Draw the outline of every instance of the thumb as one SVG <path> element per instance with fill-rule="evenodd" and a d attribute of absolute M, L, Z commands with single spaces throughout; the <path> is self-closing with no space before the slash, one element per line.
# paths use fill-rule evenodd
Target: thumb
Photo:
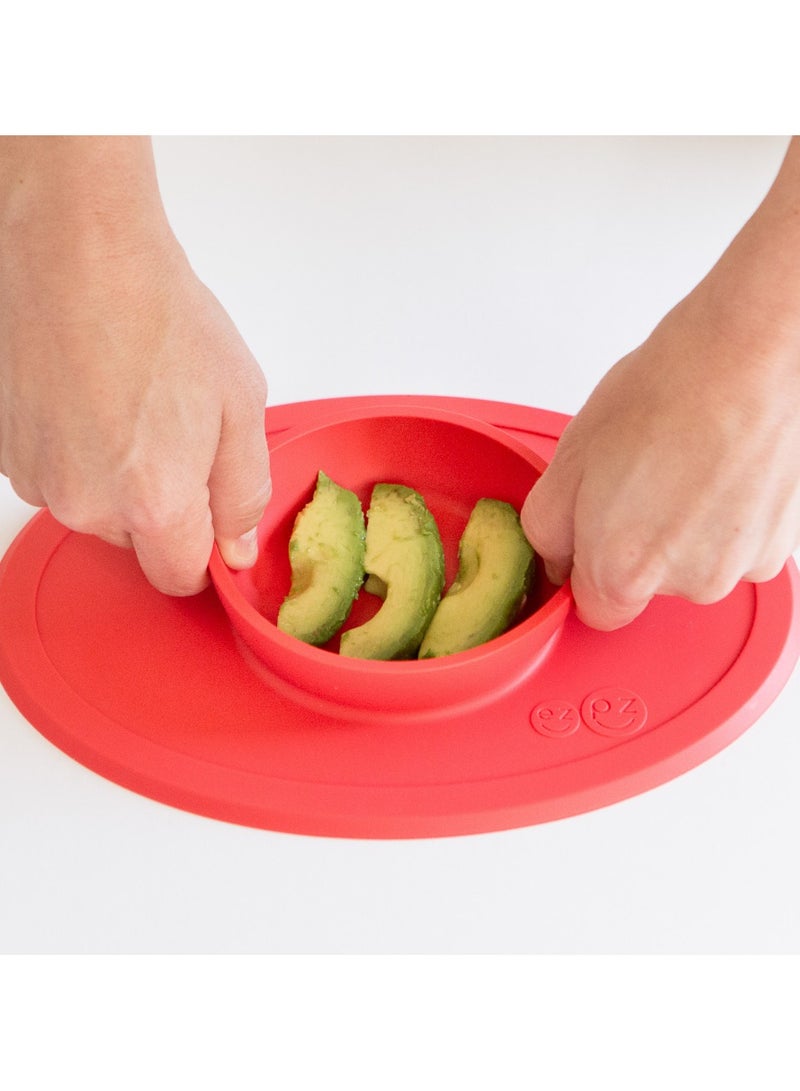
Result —
<path fill-rule="evenodd" d="M 542 559 L 547 578 L 552 584 L 561 585 L 569 578 L 573 562 L 574 544 L 574 509 L 576 488 L 565 479 L 556 457 L 529 493 L 522 507 L 520 518 L 523 530 L 538 556 Z"/>
<path fill-rule="evenodd" d="M 270 467 L 262 404 L 257 411 L 251 409 L 224 414 L 218 448 L 209 479 L 210 505 L 216 542 L 228 567 L 239 569 L 250 568 L 258 556 L 257 527 L 271 494 Z"/>

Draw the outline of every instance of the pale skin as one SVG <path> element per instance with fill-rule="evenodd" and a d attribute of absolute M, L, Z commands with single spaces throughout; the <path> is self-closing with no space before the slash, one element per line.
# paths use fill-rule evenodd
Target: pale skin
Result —
<path fill-rule="evenodd" d="M 740 580 L 759 582 L 774 578 L 800 543 L 800 140 L 793 138 L 774 184 L 759 208 L 703 281 L 665 317 L 645 342 L 611 369 L 567 428 L 550 465 L 525 502 L 521 523 L 554 583 L 570 580 L 578 615 L 589 627 L 616 630 L 638 617 L 655 595 L 675 595 L 697 603 L 712 603 L 726 596 Z"/>
<path fill-rule="evenodd" d="M 0 467 L 22 500 L 48 508 L 65 526 L 135 550 L 144 573 L 157 589 L 173 595 L 192 595 L 208 585 L 207 566 L 214 540 L 231 567 L 246 568 L 256 561 L 254 531 L 270 495 L 269 463 L 264 428 L 266 385 L 261 370 L 220 303 L 197 278 L 169 226 L 159 194 L 150 140 L 136 137 L 14 138 L 0 139 Z"/>
<path fill-rule="evenodd" d="M 269 463 L 263 425 L 266 386 L 260 369 L 221 305 L 195 275 L 169 226 L 159 196 L 150 142 L 144 138 L 21 138 L 0 138 L 0 469 L 25 501 L 49 508 L 64 525 L 134 549 L 152 585 L 169 594 L 193 594 L 208 585 L 207 562 L 215 539 L 230 566 L 246 568 L 256 560 L 253 533 L 270 495 Z M 578 614 L 589 626 L 611 630 L 634 620 L 656 594 L 674 594 L 702 604 L 723 598 L 740 579 L 763 581 L 776 575 L 800 540 L 800 144 L 793 140 L 772 191 L 708 276 L 659 325 L 646 342 L 610 370 L 566 431 L 554 459 L 522 509 L 523 526 L 555 583 L 570 579 Z"/>

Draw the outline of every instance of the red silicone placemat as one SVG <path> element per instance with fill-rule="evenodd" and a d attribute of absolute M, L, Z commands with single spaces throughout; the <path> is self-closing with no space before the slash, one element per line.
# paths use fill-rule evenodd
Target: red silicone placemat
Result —
<path fill-rule="evenodd" d="M 148 586 L 131 554 L 65 530 L 43 511 L 18 536 L 0 565 L 0 679 L 18 708 L 41 733 L 82 764 L 135 792 L 211 818 L 271 829 L 309 834 L 371 838 L 444 836 L 523 826 L 591 810 L 654 787 L 715 754 L 753 724 L 788 679 L 800 649 L 797 613 L 798 576 L 793 561 L 767 585 L 741 584 L 719 605 L 701 607 L 671 599 L 655 600 L 642 617 L 618 633 L 595 633 L 570 616 L 542 659 L 508 689 L 479 701 L 421 713 L 353 715 L 302 698 L 269 681 L 237 642 L 213 588 L 192 599 L 168 599 Z M 496 425 L 549 458 L 567 418 L 545 411 L 485 401 L 402 397 L 402 405 L 443 406 Z M 391 397 L 312 401 L 267 410 L 270 440 L 277 444 L 298 425 L 354 406 L 391 407 Z"/>

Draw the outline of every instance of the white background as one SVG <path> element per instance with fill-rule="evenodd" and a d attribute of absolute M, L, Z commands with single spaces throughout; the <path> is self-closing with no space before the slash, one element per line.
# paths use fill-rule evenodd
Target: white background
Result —
<path fill-rule="evenodd" d="M 243 138 L 161 137 L 155 141 L 160 180 L 169 216 L 195 267 L 224 303 L 265 369 L 273 403 L 346 394 L 429 393 L 495 398 L 574 413 L 609 365 L 642 340 L 662 315 L 704 274 L 762 197 L 780 163 L 785 138 Z M 110 784 L 46 743 L 0 692 L 0 949 L 5 952 L 526 953 L 799 952 L 800 886 L 797 866 L 800 674 L 797 670 L 778 700 L 742 738 L 709 762 L 661 788 L 595 813 L 527 829 L 463 838 L 405 842 L 335 841 L 238 828 L 171 809 Z M 32 513 L 0 482 L 0 551 L 7 546 Z"/>

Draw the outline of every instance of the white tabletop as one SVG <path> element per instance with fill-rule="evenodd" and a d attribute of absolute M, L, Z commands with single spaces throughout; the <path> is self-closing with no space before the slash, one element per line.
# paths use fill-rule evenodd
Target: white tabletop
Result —
<path fill-rule="evenodd" d="M 497 399 L 574 413 L 610 364 L 642 340 L 661 316 L 702 276 L 761 199 L 781 160 L 784 138 L 384 138 L 158 138 L 155 153 L 170 219 L 197 270 L 225 304 L 266 371 L 272 403 L 367 393 L 430 393 Z M 395 842 L 322 839 L 242 828 L 176 810 L 116 786 L 65 756 L 32 728 L 0 690 L 0 948 L 4 952 L 309 952 L 524 953 L 797 952 L 800 948 L 800 884 L 795 841 L 800 826 L 800 671 L 796 670 L 777 700 L 741 738 L 708 762 L 660 788 L 596 812 L 526 829 L 468 837 Z M 0 481 L 0 553 L 33 513 Z"/>

